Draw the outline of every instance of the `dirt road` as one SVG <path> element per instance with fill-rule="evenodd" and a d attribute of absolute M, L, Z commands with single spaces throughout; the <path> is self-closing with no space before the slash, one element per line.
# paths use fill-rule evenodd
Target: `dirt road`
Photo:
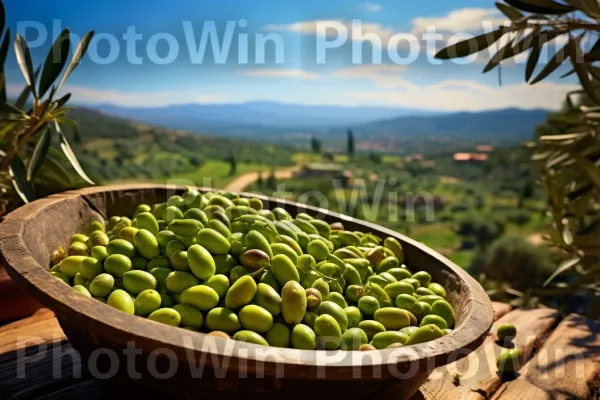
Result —
<path fill-rule="evenodd" d="M 253 172 L 242 175 L 229 183 L 224 189 L 225 191 L 239 192 L 243 191 L 249 186 L 256 181 L 259 177 L 259 172 Z M 276 179 L 289 179 L 293 177 L 293 173 L 297 171 L 296 167 L 275 171 L 275 175 Z M 263 173 L 263 179 L 267 179 L 268 173 Z"/>

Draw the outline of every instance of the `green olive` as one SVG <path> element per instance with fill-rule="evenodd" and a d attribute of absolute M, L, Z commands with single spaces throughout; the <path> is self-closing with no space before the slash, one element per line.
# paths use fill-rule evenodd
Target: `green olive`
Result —
<path fill-rule="evenodd" d="M 186 327 L 192 327 L 198 329 L 202 327 L 203 321 L 203 316 L 201 312 L 196 308 L 192 306 L 185 304 L 178 304 L 173 306 L 173 308 L 180 316 L 180 324 Z"/>
<path fill-rule="evenodd" d="M 420 327 L 421 326 L 422 327 L 428 325 L 434 325 L 436 326 L 441 330 L 449 328 L 445 320 L 441 317 L 437 315 L 429 314 L 424 317 L 421 321 Z"/>
<path fill-rule="evenodd" d="M 317 347 L 317 337 L 313 329 L 306 325 L 302 324 L 298 324 L 294 326 L 291 335 L 291 341 L 292 347 L 296 349 L 307 350 L 315 350 Z"/>
<path fill-rule="evenodd" d="M 117 278 L 121 279 L 125 273 L 131 271 L 133 267 L 132 264 L 131 259 L 124 255 L 120 254 L 113 254 L 108 257 L 104 262 L 104 269 L 109 273 Z"/>
<path fill-rule="evenodd" d="M 370 296 L 364 296 L 359 299 L 358 303 L 358 307 L 361 312 L 365 315 L 369 316 L 373 316 L 380 307 L 378 300 L 374 297 Z"/>
<path fill-rule="evenodd" d="M 235 333 L 232 339 L 236 340 L 259 345 L 268 346 L 268 342 L 259 334 L 255 332 L 248 330 L 243 330 Z"/>
<path fill-rule="evenodd" d="M 348 321 L 348 328 L 353 328 L 358 327 L 359 323 L 363 320 L 363 316 L 362 313 L 359 308 L 358 308 L 354 306 L 351 306 L 343 309 L 347 317 Z"/>
<path fill-rule="evenodd" d="M 132 315 L 135 313 L 135 309 L 134 302 L 130 295 L 125 290 L 117 289 L 110 294 L 107 301 L 107 305 Z"/>
<path fill-rule="evenodd" d="M 409 337 L 407 334 L 401 332 L 395 331 L 388 331 L 386 332 L 381 332 L 374 335 L 370 343 L 372 345 L 377 349 L 384 349 L 388 347 L 393 344 L 398 343 L 404 345 Z"/>
<path fill-rule="evenodd" d="M 267 310 L 271 315 L 276 316 L 280 314 L 282 305 L 282 299 L 279 293 L 274 289 L 270 286 L 264 283 L 259 283 L 257 287 L 257 291 L 255 297 L 254 295 L 253 303 Z"/>
<path fill-rule="evenodd" d="M 399 330 L 403 328 L 411 325 L 410 320 L 408 313 L 404 310 L 398 308 L 390 307 L 384 307 L 386 308 L 381 308 L 376 311 L 373 316 L 375 320 L 379 322 L 388 330 Z"/>
<path fill-rule="evenodd" d="M 141 316 L 146 317 L 161 307 L 162 299 L 160 294 L 156 291 L 151 289 L 147 289 L 140 293 L 136 298 L 134 302 L 135 310 L 135 314 Z"/>
<path fill-rule="evenodd" d="M 508 375 L 513 374 L 519 370 L 521 365 L 522 359 L 521 352 L 517 349 L 510 349 L 501 353 L 497 360 L 497 366 L 499 371 L 501 375 Z"/>
<path fill-rule="evenodd" d="M 360 328 L 355 327 L 347 330 L 343 333 L 340 348 L 343 350 L 358 350 L 362 344 L 368 344 L 368 339 L 366 333 Z"/>
<path fill-rule="evenodd" d="M 270 330 L 265 334 L 265 338 L 270 346 L 277 347 L 285 348 L 290 347 L 291 340 L 291 336 L 290 329 L 286 325 L 279 323 L 274 323 Z"/>
<path fill-rule="evenodd" d="M 149 314 L 148 319 L 165 324 L 173 326 L 179 326 L 181 322 L 181 317 L 179 313 L 175 309 L 171 308 L 161 308 Z"/>
<path fill-rule="evenodd" d="M 131 293 L 136 295 L 146 290 L 150 289 L 154 290 L 157 286 L 157 280 L 153 275 L 146 271 L 134 270 L 135 271 L 130 271 L 123 274 L 123 284 L 126 290 Z"/>
<path fill-rule="evenodd" d="M 503 324 L 498 327 L 497 332 L 498 341 L 502 343 L 503 342 L 510 341 L 514 339 L 516 337 L 517 333 L 517 328 L 512 324 Z"/>
<path fill-rule="evenodd" d="M 241 325 L 239 321 L 238 316 L 232 311 L 226 308 L 218 307 L 210 310 L 206 317 L 206 324 L 208 328 L 214 331 L 221 331 L 229 333 L 233 333 L 241 329 Z"/>
<path fill-rule="evenodd" d="M 364 320 L 359 323 L 358 328 L 362 329 L 367 335 L 368 340 L 371 340 L 374 336 L 376 334 L 381 332 L 385 332 L 386 330 L 385 326 L 383 325 L 379 322 L 372 320 Z"/>
<path fill-rule="evenodd" d="M 327 314 L 322 314 L 315 321 L 315 326 L 314 330 L 317 337 L 319 347 L 328 350 L 334 350 L 339 347 L 342 339 L 342 332 L 338 323 L 334 317 Z"/>
<path fill-rule="evenodd" d="M 240 308 L 250 303 L 254 297 L 257 291 L 257 285 L 252 277 L 246 275 L 241 277 L 232 284 L 225 297 L 225 305 L 227 308 L 234 309 Z"/>
<path fill-rule="evenodd" d="M 435 325 L 430 324 L 418 328 L 411 334 L 405 344 L 407 346 L 426 342 L 434 340 L 443 337 L 444 335 L 443 331 L 439 327 Z"/>
<path fill-rule="evenodd" d="M 239 318 L 243 327 L 249 330 L 260 333 L 265 333 L 271 329 L 273 325 L 273 317 L 269 311 L 257 305 L 251 304 L 243 307 L 239 312 Z"/>
<path fill-rule="evenodd" d="M 444 319 L 447 325 L 447 329 L 453 326 L 455 322 L 455 314 L 453 309 L 451 305 L 447 301 L 443 300 L 438 300 L 432 304 L 430 312 L 432 314 L 439 316 Z"/>
<path fill-rule="evenodd" d="M 181 294 L 180 300 L 182 304 L 190 305 L 202 311 L 208 311 L 217 306 L 219 299 L 219 295 L 213 288 L 206 285 L 195 285 L 184 290 Z"/>
<path fill-rule="evenodd" d="M 282 312 L 285 322 L 289 324 L 297 324 L 303 321 L 305 311 L 306 313 L 307 299 L 305 289 L 297 282 L 293 281 L 289 281 L 283 286 L 281 298 L 282 298 Z"/>
<path fill-rule="evenodd" d="M 98 297 L 104 297 L 108 296 L 111 292 L 114 286 L 115 281 L 112 275 L 106 273 L 102 273 L 93 279 L 93 280 L 90 284 L 89 290 L 92 295 Z"/>

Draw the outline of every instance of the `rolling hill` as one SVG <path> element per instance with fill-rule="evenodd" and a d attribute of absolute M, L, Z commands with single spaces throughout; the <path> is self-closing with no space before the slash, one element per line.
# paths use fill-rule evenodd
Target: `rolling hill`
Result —
<path fill-rule="evenodd" d="M 404 109 L 365 107 L 360 108 L 321 106 L 311 106 L 265 102 L 207 105 L 196 104 L 172 106 L 160 108 L 127 108 L 107 105 L 95 107 L 106 114 L 174 129 L 182 129 L 192 132 L 208 132 L 212 135 L 242 137 L 290 143 L 290 137 L 313 135 L 329 140 L 345 133 L 348 128 L 355 129 L 359 137 L 377 140 L 381 136 L 390 136 L 422 138 L 426 137 L 477 138 L 507 142 L 515 142 L 530 138 L 536 126 L 545 119 L 548 111 L 539 109 L 525 110 L 514 108 L 480 112 L 441 113 Z"/>
<path fill-rule="evenodd" d="M 79 123 L 77 129 L 67 124 L 63 128 L 84 168 L 95 181 L 127 180 L 131 179 L 144 180 L 166 179 L 197 171 L 210 161 L 219 161 L 225 170 L 229 169 L 228 160 L 233 154 L 241 170 L 245 165 L 264 164 L 266 169 L 270 166 L 288 166 L 293 164 L 290 160 L 294 151 L 284 146 L 265 145 L 255 141 L 214 136 L 205 134 L 191 134 L 184 131 L 163 128 L 107 115 L 97 111 L 83 108 L 78 108 L 69 111 L 69 116 Z"/>
<path fill-rule="evenodd" d="M 200 131 L 214 130 L 223 134 L 247 131 L 263 131 L 267 133 L 271 131 L 294 129 L 317 129 L 325 127 L 355 125 L 402 116 L 413 115 L 433 115 L 438 113 L 411 109 L 368 107 L 315 106 L 272 102 L 265 101 L 234 104 L 194 104 L 178 105 L 155 108 L 130 108 L 111 105 L 101 105 L 94 108 L 107 114 L 173 128 Z"/>
<path fill-rule="evenodd" d="M 422 116 L 407 116 L 365 124 L 356 127 L 356 131 L 363 137 L 368 135 L 372 137 L 382 135 L 413 136 L 418 137 L 429 136 L 433 137 L 474 138 L 483 138 L 511 142 L 532 139 L 535 127 L 546 119 L 548 110 L 537 109 L 531 110 L 524 110 L 511 108 L 507 109 L 479 112 L 465 112 L 426 117 Z"/>

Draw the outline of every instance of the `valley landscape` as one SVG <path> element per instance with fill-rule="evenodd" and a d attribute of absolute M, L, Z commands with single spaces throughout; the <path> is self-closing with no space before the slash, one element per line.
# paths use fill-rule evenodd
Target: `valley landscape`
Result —
<path fill-rule="evenodd" d="M 70 113 L 79 123 L 79 127 L 65 129 L 85 169 L 96 182 L 180 182 L 224 189 L 253 191 L 309 203 L 380 224 L 420 240 L 466 268 L 479 271 L 484 267 L 486 250 L 499 238 L 517 236 L 538 245 L 548 223 L 544 216 L 544 195 L 535 185 L 535 175 L 530 162 L 530 152 L 521 144 L 525 141 L 534 139 L 536 127 L 544 122 L 549 111 L 510 109 L 477 113 L 420 113 L 404 116 L 411 111 L 337 108 L 284 105 L 264 109 L 258 118 L 254 111 L 261 107 L 251 104 L 234 106 L 240 111 L 234 120 L 225 120 L 229 106 L 172 106 L 170 111 L 99 107 L 95 109 L 80 107 Z M 360 114 L 344 124 L 340 121 L 351 114 Z M 161 123 L 154 115 L 170 116 Z M 386 119 L 367 121 L 384 114 Z M 315 191 L 322 193 L 320 197 L 310 196 Z M 306 126 L 306 120 L 318 125 Z"/>

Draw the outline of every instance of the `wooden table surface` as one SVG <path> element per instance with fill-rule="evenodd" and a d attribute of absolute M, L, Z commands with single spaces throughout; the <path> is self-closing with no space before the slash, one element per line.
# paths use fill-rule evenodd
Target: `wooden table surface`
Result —
<path fill-rule="evenodd" d="M 598 376 L 600 369 L 600 323 L 572 314 L 565 317 L 553 309 L 513 310 L 506 304 L 494 303 L 496 324 L 490 335 L 478 350 L 460 361 L 435 370 L 412 400 L 464 399 L 525 400 L 600 399 L 600 388 Z M 111 397 L 104 388 L 102 382 L 91 377 L 69 344 L 52 312 L 42 308 L 31 317 L 0 327 L 0 399 L 106 399 Z M 503 382 L 497 374 L 496 358 L 504 349 L 495 342 L 495 328 L 501 323 L 513 323 L 519 331 L 514 344 L 524 353 L 525 362 L 514 381 Z"/>

